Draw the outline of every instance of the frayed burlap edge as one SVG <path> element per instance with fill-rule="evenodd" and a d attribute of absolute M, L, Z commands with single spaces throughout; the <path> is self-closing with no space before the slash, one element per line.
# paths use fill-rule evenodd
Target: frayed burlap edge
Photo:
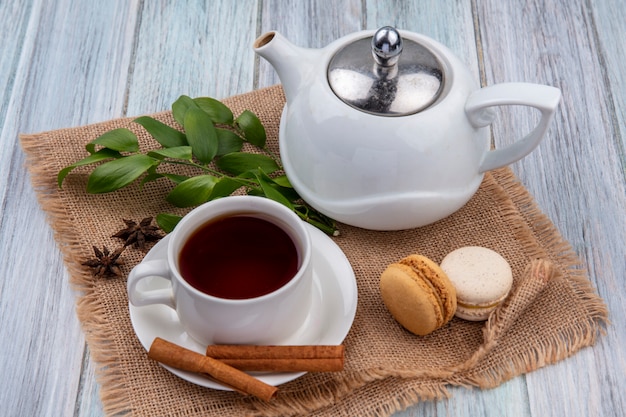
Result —
<path fill-rule="evenodd" d="M 62 253 L 65 265 L 68 270 L 72 289 L 78 293 L 76 304 L 77 314 L 88 345 L 90 346 L 90 354 L 97 365 L 95 370 L 96 378 L 100 386 L 100 394 L 104 411 L 108 416 L 128 413 L 130 401 L 124 385 L 124 375 L 119 367 L 120 360 L 115 349 L 106 349 L 107 344 L 114 338 L 108 330 L 108 323 L 104 316 L 104 310 L 95 293 L 93 277 L 81 264 L 84 260 L 84 244 L 78 238 L 71 213 L 67 210 L 57 186 L 56 177 L 49 174 L 56 170 L 43 155 L 54 151 L 44 147 L 48 145 L 37 140 L 38 135 L 20 135 L 21 145 L 26 154 L 26 164 L 40 205 L 46 211 L 49 222 L 54 232 L 55 239 Z"/>
<path fill-rule="evenodd" d="M 518 375 L 531 372 L 569 357 L 581 349 L 595 344 L 599 336 L 606 334 L 605 327 L 610 324 L 607 306 L 597 294 L 588 276 L 583 264 L 569 243 L 564 239 L 550 219 L 542 212 L 534 199 L 508 167 L 490 172 L 500 187 L 492 187 L 491 193 L 499 202 L 504 215 L 517 239 L 522 242 L 531 259 L 547 259 L 563 269 L 555 272 L 560 278 L 566 278 L 577 297 L 585 303 L 587 321 L 577 322 L 575 327 L 569 328 L 567 332 L 555 333 L 549 339 L 527 351 L 525 356 L 520 356 L 509 362 L 509 366 L 500 368 L 495 372 L 472 374 L 471 369 L 457 376 L 457 383 L 484 388 L 493 388 Z M 484 338 L 486 342 L 493 340 L 493 334 L 489 333 L 490 328 L 486 326 Z M 493 349 L 498 345 L 495 339 Z M 527 227 L 520 227 L 523 223 Z"/>
<path fill-rule="evenodd" d="M 291 416 L 314 413 L 337 405 L 338 400 L 343 400 L 353 392 L 368 384 L 379 383 L 386 379 L 403 379 L 407 382 L 423 378 L 431 378 L 429 386 L 412 384 L 395 396 L 370 408 L 368 417 L 389 416 L 421 401 L 447 398 L 451 395 L 445 386 L 449 385 L 484 389 L 493 388 L 519 375 L 531 372 L 569 357 L 581 349 L 595 344 L 599 336 L 606 333 L 605 326 L 609 324 L 608 309 L 593 287 L 580 260 L 569 243 L 564 239 L 550 220 L 540 209 L 534 199 L 509 168 L 502 168 L 488 173 L 495 181 L 487 183 L 488 191 L 499 205 L 503 217 L 531 259 L 546 260 L 561 269 L 553 272 L 559 279 L 566 278 L 579 299 L 585 300 L 588 321 L 581 322 L 564 333 L 556 333 L 539 345 L 533 346 L 522 356 L 511 358 L 507 365 L 497 368 L 481 367 L 481 362 L 487 358 L 491 351 L 498 348 L 498 342 L 507 332 L 499 327 L 497 321 L 506 321 L 507 330 L 540 293 L 539 288 L 534 297 L 515 309 L 515 317 L 506 312 L 500 317 L 494 313 L 484 331 L 484 342 L 472 356 L 462 363 L 441 370 L 397 370 L 373 369 L 345 376 L 343 380 L 330 382 L 322 386 L 315 387 L 314 396 L 309 392 L 300 395 L 294 394 L 287 398 L 283 397 L 279 403 L 253 403 L 259 412 L 254 416 Z M 344 415 L 339 409 L 332 415 Z M 311 397 L 318 399 L 314 404 L 310 402 Z"/>
<path fill-rule="evenodd" d="M 353 392 L 382 384 L 398 384 L 399 394 L 382 402 L 379 397 L 370 409 L 370 416 L 386 416 L 421 401 L 449 397 L 446 385 L 488 388 L 494 387 L 520 374 L 532 371 L 570 356 L 581 348 L 592 345 L 596 342 L 599 332 L 603 334 L 602 324 L 608 324 L 608 311 L 604 303 L 596 294 L 580 261 L 571 247 L 561 236 L 549 219 L 542 213 L 532 197 L 508 167 L 488 173 L 496 180 L 488 189 L 500 206 L 503 216 L 531 258 L 542 258 L 551 260 L 561 267 L 559 274 L 566 277 L 579 298 L 585 301 L 589 320 L 581 323 L 564 335 L 557 335 L 528 351 L 527 355 L 509 363 L 508 367 L 490 371 L 480 367 L 480 359 L 488 355 L 491 349 L 497 349 L 497 343 L 486 333 L 484 346 L 467 362 L 436 373 L 412 370 L 401 372 L 376 369 L 314 388 L 318 402 L 310 403 L 310 392 L 305 396 L 295 394 L 290 398 L 283 398 L 280 404 L 256 404 L 258 412 L 264 415 L 291 415 L 305 413 L 320 414 L 337 407 L 337 414 L 343 415 L 338 399 L 358 398 Z M 78 293 L 77 312 L 94 360 L 97 364 L 96 375 L 101 387 L 100 394 L 106 415 L 124 414 L 130 411 L 130 401 L 125 385 L 125 376 L 115 349 L 106 349 L 113 337 L 107 329 L 104 309 L 95 293 L 91 276 L 80 264 L 84 259 L 84 247 L 78 239 L 70 213 L 66 210 L 62 196 L 57 191 L 56 177 L 50 176 L 50 172 L 55 172 L 45 154 L 53 151 L 37 140 L 39 135 L 20 135 L 20 141 L 27 156 L 26 163 L 40 204 L 46 211 L 70 275 L 70 284 Z M 433 379 L 428 384 L 411 383 L 427 377 Z"/>

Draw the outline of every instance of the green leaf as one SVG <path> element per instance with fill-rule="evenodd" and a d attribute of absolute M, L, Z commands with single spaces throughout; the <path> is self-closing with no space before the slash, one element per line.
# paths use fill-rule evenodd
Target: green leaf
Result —
<path fill-rule="evenodd" d="M 76 162 L 73 164 L 66 167 L 59 171 L 57 178 L 59 188 L 61 188 L 64 179 L 71 171 L 77 167 L 95 163 L 105 160 L 113 158 L 119 158 L 123 156 L 118 152 L 107 148 L 104 148 L 94 153 L 93 153 L 85 158 Z"/>
<path fill-rule="evenodd" d="M 336 226 L 336 222 L 332 219 L 314 210 L 307 206 L 303 205 L 295 205 L 292 210 L 303 220 L 321 230 L 329 235 L 334 236 L 339 236 L 340 233 Z"/>
<path fill-rule="evenodd" d="M 179 223 L 182 218 L 182 216 L 164 213 L 161 213 L 156 215 L 156 221 L 158 225 L 164 232 L 169 233 L 174 230 L 175 226 Z"/>
<path fill-rule="evenodd" d="M 195 103 L 191 97 L 185 95 L 181 95 L 172 105 L 172 114 L 175 120 L 182 126 L 184 126 L 184 120 L 186 113 L 190 108 L 194 108 L 199 109 L 199 108 Z"/>
<path fill-rule="evenodd" d="M 172 181 L 173 183 L 178 184 L 188 179 L 190 177 L 181 175 L 166 173 L 160 173 L 149 169 L 147 175 L 142 178 L 141 185 L 142 186 L 149 182 L 155 181 L 161 178 L 166 178 Z"/>
<path fill-rule="evenodd" d="M 147 153 L 150 156 L 158 159 L 171 158 L 175 159 L 192 160 L 192 148 L 189 146 L 178 146 L 174 147 L 154 150 Z"/>
<path fill-rule="evenodd" d="M 250 171 L 260 169 L 267 173 L 271 173 L 277 171 L 279 168 L 278 164 L 269 156 L 258 154 L 237 152 L 226 154 L 217 160 L 217 166 L 227 172 L 237 175 Z"/>
<path fill-rule="evenodd" d="M 254 187 L 256 188 L 252 188 L 248 189 L 247 194 L 253 196 L 265 197 L 265 195 L 262 189 L 258 187 Z"/>
<path fill-rule="evenodd" d="M 236 176 L 235 178 L 242 179 L 253 179 L 256 183 L 256 173 L 258 172 L 258 168 L 253 169 L 248 171 L 246 171 Z"/>
<path fill-rule="evenodd" d="M 278 202 L 291 209 L 293 209 L 293 205 L 289 199 L 283 195 L 280 191 L 272 186 L 268 178 L 262 173 L 257 175 L 258 181 L 266 197 L 277 202 Z"/>
<path fill-rule="evenodd" d="M 190 177 L 182 175 L 173 174 L 167 173 L 162 173 L 161 175 L 166 178 L 167 178 L 176 184 L 179 184 L 186 180 L 190 178 Z"/>
<path fill-rule="evenodd" d="M 100 145 L 109 149 L 121 152 L 137 152 L 139 148 L 138 140 L 135 134 L 127 128 L 119 128 L 107 132 L 92 141 L 86 145 L 86 148 L 89 153 L 95 153 L 95 145 Z"/>
<path fill-rule="evenodd" d="M 201 163 L 209 164 L 217 154 L 218 148 L 218 139 L 215 127 L 209 116 L 202 110 L 195 108 L 190 108 L 186 113 L 184 119 L 184 127 L 186 132 L 188 143 L 191 145 L 193 154 Z"/>
<path fill-rule="evenodd" d="M 219 101 L 215 99 L 208 97 L 201 97 L 193 99 L 195 104 L 209 115 L 214 123 L 229 124 L 230 126 L 233 122 L 233 114 L 231 110 L 225 105 Z"/>
<path fill-rule="evenodd" d="M 248 142 L 261 148 L 265 147 L 266 137 L 266 133 L 264 127 L 261 122 L 255 114 L 248 110 L 245 110 L 235 121 L 238 127 L 242 130 L 244 137 Z"/>
<path fill-rule="evenodd" d="M 218 139 L 218 147 L 217 156 L 221 156 L 233 152 L 238 152 L 242 149 L 244 141 L 240 136 L 228 129 L 216 128 L 217 135 Z"/>
<path fill-rule="evenodd" d="M 188 179 L 182 182 L 172 189 L 170 193 L 167 195 L 166 200 L 177 207 L 189 207 L 198 205 L 208 201 L 210 195 L 211 195 L 213 188 L 218 181 L 218 178 L 208 175 L 200 175 Z"/>
<path fill-rule="evenodd" d="M 141 116 L 133 121 L 144 127 L 149 134 L 158 142 L 163 146 L 167 148 L 174 147 L 178 147 L 187 145 L 186 137 L 184 133 L 165 124 L 149 116 Z"/>
<path fill-rule="evenodd" d="M 92 172 L 88 179 L 87 190 L 90 193 L 104 193 L 117 190 L 131 183 L 159 161 L 144 154 L 137 154 L 110 161 L 99 166 Z"/>
<path fill-rule="evenodd" d="M 148 170 L 148 172 L 142 179 L 140 183 L 140 187 L 142 187 L 147 183 L 152 182 L 164 177 L 162 174 L 155 172 L 150 172 L 150 170 Z"/>
<path fill-rule="evenodd" d="M 293 188 L 292 184 L 291 184 L 286 175 L 282 175 L 274 178 L 273 179 L 274 182 L 282 187 L 289 188 Z"/>
<path fill-rule="evenodd" d="M 294 202 L 301 199 L 299 195 L 291 185 L 287 180 L 286 182 L 286 176 L 284 175 L 273 178 L 269 177 L 266 173 L 261 170 L 255 174 L 257 176 L 257 180 L 262 179 L 266 185 L 273 188 L 279 192 L 286 198 L 291 202 Z M 285 186 L 280 184 L 284 184 L 288 184 Z"/>
<path fill-rule="evenodd" d="M 214 199 L 231 195 L 232 193 L 244 185 L 243 183 L 237 180 L 230 177 L 223 177 L 215 184 L 211 193 L 208 199 L 209 201 Z"/>

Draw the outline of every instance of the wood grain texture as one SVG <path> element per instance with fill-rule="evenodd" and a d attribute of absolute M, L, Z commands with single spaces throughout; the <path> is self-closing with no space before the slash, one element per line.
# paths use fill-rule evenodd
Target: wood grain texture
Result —
<path fill-rule="evenodd" d="M 623 139 L 615 119 L 615 103 L 607 92 L 624 92 L 624 85 L 612 84 L 620 78 L 607 75 L 616 68 L 605 67 L 604 62 L 617 56 L 615 50 L 606 55 L 596 34 L 612 26 L 596 24 L 593 5 L 572 2 L 534 1 L 520 5 L 509 2 L 479 2 L 478 8 L 486 82 L 492 84 L 509 80 L 534 82 L 558 86 L 562 91 L 563 97 L 554 125 L 538 149 L 512 167 L 583 261 L 598 292 L 607 302 L 613 324 L 596 347 L 559 364 L 558 372 L 563 374 L 563 383 L 556 384 L 549 377 L 551 369 L 528 375 L 527 380 L 530 401 L 536 412 L 549 406 L 550 398 L 574 398 L 578 400 L 562 404 L 562 414 L 576 416 L 599 415 L 605 416 L 618 415 L 625 404 L 618 392 L 626 383 L 626 368 L 616 365 L 616 352 L 623 351 L 626 304 L 623 274 L 626 269 L 623 242 L 626 231 L 626 216 L 617 214 L 614 209 L 626 206 L 626 193 L 623 165 Z M 533 118 L 514 110 L 502 113 L 501 122 L 494 124 L 493 133 L 497 146 L 505 145 L 532 127 Z M 599 10 L 595 13 L 603 16 L 609 10 Z"/>
<path fill-rule="evenodd" d="M 0 127 L 4 124 L 6 113 L 6 109 L 15 79 L 15 74 L 18 66 L 22 48 L 27 29 L 27 24 L 31 11 L 30 7 L 19 6 L 16 2 L 2 2 L 0 5 L 0 16 L 11 16 L 3 24 L 0 28 L 0 38 L 2 42 L 3 53 L 0 56 L 0 86 L 4 86 L 0 100 L 3 105 L 0 108 Z"/>
<path fill-rule="evenodd" d="M 626 56 L 626 24 L 626 10 L 621 0 L 607 0 L 592 4 L 590 18 L 595 32 L 598 51 L 600 58 L 600 70 L 605 78 L 610 89 L 605 91 L 605 96 L 613 107 L 612 112 L 614 119 L 612 123 L 618 134 L 619 157 L 621 162 L 622 172 L 626 174 L 626 94 L 622 93 L 626 90 L 626 71 L 624 71 L 624 56 Z"/>
<path fill-rule="evenodd" d="M 183 3 L 167 1 L 144 1 L 139 12 L 140 20 L 134 41 L 136 46 L 128 95 L 127 115 L 135 115 L 168 109 L 177 98 L 183 94 L 193 97 L 206 96 L 221 98 L 250 91 L 253 87 L 254 65 L 254 53 L 250 47 L 256 36 L 255 25 L 257 10 L 256 0 L 249 0 L 233 2 L 227 1 L 222 2 L 197 0 Z"/>
<path fill-rule="evenodd" d="M 435 0 L 408 2 L 395 0 L 375 1 L 367 1 L 366 28 L 374 30 L 385 25 L 390 25 L 410 31 L 427 35 L 451 49 L 467 66 L 478 82 L 479 77 L 478 62 L 475 37 L 474 18 L 472 11 L 472 3 L 468 1 L 448 2 Z"/>
<path fill-rule="evenodd" d="M 2 8 L 1 25 L 21 23 L 7 44 L 15 43 L 19 58 L 4 76 L 12 81 L 5 91 L 2 108 L 6 118 L 0 137 L 2 192 L 0 235 L 0 274 L 2 284 L 0 296 L 0 339 L 3 343 L 0 372 L 3 376 L 0 398 L 4 415 L 60 416 L 73 415 L 79 398 L 85 348 L 84 338 L 74 311 L 75 295 L 68 284 L 68 278 L 50 228 L 38 204 L 28 176 L 24 168 L 24 156 L 18 144 L 18 132 L 32 132 L 102 120 L 121 115 L 130 51 L 127 47 L 125 27 L 133 27 L 136 14 L 132 3 L 120 2 L 120 7 L 110 4 L 93 5 L 78 1 L 40 2 L 20 2 L 20 7 Z M 122 69 L 121 74 L 106 69 L 111 62 Z M 111 27 L 119 28 L 113 34 Z M 87 377 L 94 380 L 92 372 Z"/>
<path fill-rule="evenodd" d="M 260 33 L 276 29 L 298 46 L 321 47 L 346 34 L 389 24 L 430 36 L 451 48 L 485 86 L 512 80 L 549 84 L 562 88 L 563 99 L 547 137 L 533 153 L 513 165 L 513 169 L 584 262 L 592 280 L 609 307 L 612 324 L 596 346 L 583 350 L 567 360 L 511 380 L 492 390 L 451 389 L 451 399 L 416 404 L 396 416 L 621 416 L 626 408 L 626 354 L 626 292 L 624 242 L 626 230 L 626 71 L 622 61 L 626 53 L 626 10 L 619 0 L 528 0 L 521 2 L 488 0 L 452 1 L 349 0 L 345 1 L 249 0 L 237 2 L 114 0 L 106 2 L 85 2 L 77 0 L 30 0 L 18 2 L 0 2 L 0 88 L 0 192 L 0 340 L 4 341 L 0 356 L 0 414 L 10 416 L 103 416 L 94 369 L 74 309 L 75 298 L 52 234 L 31 187 L 17 138 L 18 134 L 79 125 L 127 115 L 138 115 L 167 109 L 179 95 L 224 97 L 280 82 L 270 65 L 254 56 L 250 45 Z M 537 116 L 521 108 L 502 109 L 493 128 L 494 146 L 504 146 L 532 128 Z"/>
<path fill-rule="evenodd" d="M 279 32 L 295 45 L 310 48 L 321 48 L 342 36 L 362 29 L 362 2 L 358 0 L 334 1 L 318 0 L 303 2 L 296 0 L 266 0 L 261 2 L 259 34 L 272 30 Z M 276 84 L 280 82 L 275 72 L 268 62 L 261 58 L 258 67 L 257 87 L 264 87 Z"/>

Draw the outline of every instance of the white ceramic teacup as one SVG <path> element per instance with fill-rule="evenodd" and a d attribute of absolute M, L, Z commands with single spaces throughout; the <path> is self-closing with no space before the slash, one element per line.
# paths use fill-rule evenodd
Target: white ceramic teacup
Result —
<path fill-rule="evenodd" d="M 194 209 L 182 219 L 170 235 L 167 245 L 167 258 L 142 262 L 135 267 L 129 275 L 127 288 L 130 302 L 135 306 L 144 306 L 154 304 L 164 304 L 175 310 L 183 327 L 190 336 L 201 344 L 279 344 L 298 330 L 307 317 L 311 303 L 312 276 L 311 255 L 311 239 L 304 224 L 295 213 L 284 206 L 267 198 L 248 196 L 231 196 L 208 202 Z M 277 290 L 254 298 L 239 299 L 221 298 L 207 294 L 195 288 L 180 274 L 179 255 L 185 243 L 200 228 L 215 219 L 238 215 L 261 218 L 277 225 L 290 236 L 298 251 L 298 268 L 294 277 Z M 162 277 L 171 281 L 171 286 L 165 289 L 146 290 L 144 285 L 137 285 L 147 277 Z M 245 262 L 246 254 L 242 253 L 240 262 Z M 207 263 L 206 268 L 209 273 L 212 266 Z"/>

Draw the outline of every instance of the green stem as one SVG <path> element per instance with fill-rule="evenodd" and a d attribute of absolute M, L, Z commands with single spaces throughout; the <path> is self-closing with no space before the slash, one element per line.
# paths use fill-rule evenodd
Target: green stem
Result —
<path fill-rule="evenodd" d="M 295 205 L 293 211 L 303 220 L 317 228 L 321 230 L 325 233 L 331 236 L 338 236 L 339 232 L 334 221 L 313 209 L 303 205 Z M 316 219 L 310 215 L 311 210 L 315 216 L 320 218 Z"/>
<path fill-rule="evenodd" d="M 198 164 L 193 162 L 176 160 L 171 160 L 166 159 L 161 161 L 161 163 L 166 162 L 175 165 L 180 165 L 193 167 L 198 169 L 204 172 L 215 176 L 218 178 L 224 178 L 228 177 L 240 183 L 242 187 L 246 187 L 250 189 L 259 190 L 261 189 L 258 186 L 258 182 L 252 179 L 238 177 L 234 177 L 215 170 L 203 165 Z"/>
<path fill-rule="evenodd" d="M 169 159 L 164 159 L 160 161 L 162 162 L 160 163 L 167 163 L 176 165 L 180 165 L 193 167 L 208 172 L 213 171 L 209 168 L 203 165 L 198 164 L 190 161 L 186 161 Z"/>
<path fill-rule="evenodd" d="M 161 163 L 167 163 L 175 165 L 181 165 L 196 168 L 204 172 L 209 173 L 218 177 L 222 178 L 228 176 L 223 173 L 210 168 L 207 166 L 187 161 L 174 160 L 166 159 L 161 161 Z"/>

